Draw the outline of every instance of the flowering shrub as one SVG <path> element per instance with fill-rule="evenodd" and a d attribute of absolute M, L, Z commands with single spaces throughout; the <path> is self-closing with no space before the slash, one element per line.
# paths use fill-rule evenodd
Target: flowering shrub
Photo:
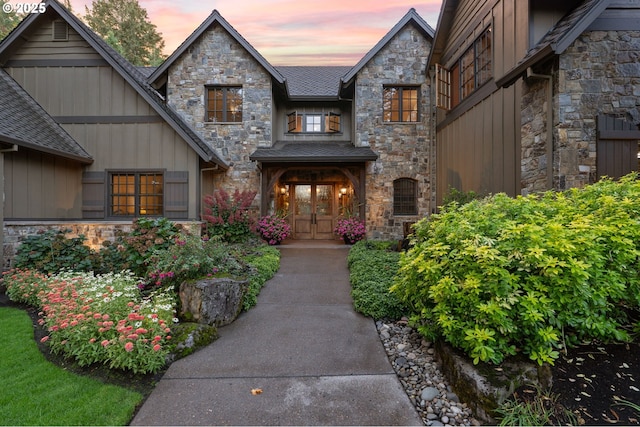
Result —
<path fill-rule="evenodd" d="M 133 227 L 131 233 L 118 232 L 115 242 L 106 242 L 100 252 L 101 266 L 96 270 L 101 273 L 107 273 L 111 271 L 119 271 L 126 269 L 133 271 L 138 276 L 145 276 L 148 268 L 148 261 L 152 254 L 160 250 L 166 250 L 172 245 L 174 237 L 180 233 L 181 227 L 166 218 L 138 218 L 133 221 Z"/>
<path fill-rule="evenodd" d="M 189 234 L 182 234 L 174 238 L 174 243 L 167 251 L 158 251 L 150 258 L 150 263 L 153 267 L 147 274 L 147 284 L 155 288 L 162 286 L 166 287 L 177 286 L 186 280 L 203 278 L 212 276 L 221 271 L 226 272 L 231 272 L 241 269 L 240 263 L 229 254 L 228 246 L 217 239 L 202 238 Z"/>
<path fill-rule="evenodd" d="M 334 229 L 334 233 L 342 237 L 347 241 L 354 243 L 361 240 L 365 237 L 366 233 L 366 229 L 364 221 L 362 221 L 355 217 L 348 218 L 342 218 L 338 219 L 336 227 Z"/>
<path fill-rule="evenodd" d="M 261 237 L 271 245 L 277 244 L 291 235 L 291 228 L 288 222 L 283 218 L 277 215 L 271 214 L 260 218 L 257 223 L 256 230 Z"/>
<path fill-rule="evenodd" d="M 14 270 L 5 273 L 4 280 L 8 293 L 12 299 L 29 303 L 41 308 L 40 324 L 46 327 L 50 333 L 41 340 L 48 342 L 53 352 L 73 357 L 82 366 L 98 363 L 108 364 L 111 368 L 131 370 L 135 373 L 156 372 L 164 366 L 169 349 L 167 344 L 171 337 L 169 323 L 173 318 L 175 302 L 173 294 L 159 291 L 142 298 L 137 288 L 138 279 L 131 273 L 108 274 L 96 276 L 90 273 L 63 272 L 48 276 L 25 270 Z"/>
<path fill-rule="evenodd" d="M 205 232 L 210 236 L 218 236 L 228 242 L 240 242 L 245 240 L 252 235 L 252 219 L 250 215 L 250 206 L 257 193 L 254 191 L 245 191 L 241 192 L 236 189 L 232 197 L 223 189 L 215 191 L 212 195 L 205 196 L 203 200 L 205 214 L 202 215 L 202 219 L 208 223 L 205 226 Z"/>

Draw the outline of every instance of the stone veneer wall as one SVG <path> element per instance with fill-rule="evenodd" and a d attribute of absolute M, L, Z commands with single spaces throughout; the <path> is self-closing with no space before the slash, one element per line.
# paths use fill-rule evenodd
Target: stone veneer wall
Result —
<path fill-rule="evenodd" d="M 250 161 L 249 157 L 258 147 L 271 146 L 272 109 L 273 111 L 271 76 L 243 47 L 220 26 L 216 25 L 207 32 L 182 55 L 169 70 L 167 89 L 168 102 L 198 134 L 228 162 L 231 166 L 227 173 L 219 176 L 215 187 L 259 190 L 260 177 L 256 164 Z M 219 124 L 205 122 L 206 85 L 241 85 L 243 89 L 243 122 Z M 259 206 L 259 192 L 254 203 Z"/>
<path fill-rule="evenodd" d="M 104 241 L 114 242 L 117 232 L 130 232 L 132 228 L 132 222 L 71 222 L 43 221 L 39 222 L 29 221 L 4 221 L 4 235 L 3 250 L 4 262 L 3 269 L 9 269 L 12 265 L 12 261 L 20 244 L 26 237 L 39 234 L 50 229 L 63 230 L 68 229 L 67 237 L 72 238 L 83 234 L 86 238 L 85 244 L 94 250 L 100 250 Z M 199 234 L 201 227 L 201 223 L 197 221 L 183 222 L 175 222 L 181 225 L 192 233 Z"/>
<path fill-rule="evenodd" d="M 596 118 L 600 113 L 616 115 L 636 124 L 640 124 L 640 63 L 637 56 L 640 51 L 640 31 L 593 31 L 583 33 L 561 56 L 553 68 L 554 80 L 554 146 L 553 187 L 562 190 L 585 185 L 596 181 Z M 536 160 L 544 147 L 543 138 L 544 126 L 540 126 L 546 116 L 541 105 L 546 102 L 544 85 L 534 83 L 523 101 L 522 166 L 523 188 L 532 191 L 540 188 L 539 179 L 545 164 Z"/>
<path fill-rule="evenodd" d="M 550 106 L 547 100 L 547 87 L 551 82 L 537 79 L 523 85 L 522 99 L 521 144 L 521 194 L 526 195 L 547 190 L 547 135 L 547 110 Z"/>
<path fill-rule="evenodd" d="M 435 150 L 431 148 L 431 125 L 430 90 L 425 71 L 431 44 L 413 25 L 409 25 L 401 31 L 363 67 L 357 76 L 355 99 L 355 146 L 370 146 L 379 156 L 378 160 L 369 164 L 367 171 L 367 230 L 370 238 L 399 239 L 403 237 L 403 223 L 414 222 L 430 213 L 432 205 L 432 176 L 436 177 L 431 170 L 435 164 Z M 383 123 L 383 89 L 384 85 L 420 85 L 420 121 L 416 123 Z M 410 178 L 417 181 L 418 193 L 418 216 L 393 216 L 393 181 L 399 178 Z"/>

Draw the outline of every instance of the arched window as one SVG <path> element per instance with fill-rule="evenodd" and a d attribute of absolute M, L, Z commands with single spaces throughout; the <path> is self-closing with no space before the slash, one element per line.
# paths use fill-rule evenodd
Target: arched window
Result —
<path fill-rule="evenodd" d="M 393 203 L 394 215 L 398 216 L 403 215 L 417 215 L 418 211 L 417 204 L 417 183 L 415 180 L 407 178 L 400 178 L 395 180 L 393 185 L 394 189 L 394 196 Z"/>

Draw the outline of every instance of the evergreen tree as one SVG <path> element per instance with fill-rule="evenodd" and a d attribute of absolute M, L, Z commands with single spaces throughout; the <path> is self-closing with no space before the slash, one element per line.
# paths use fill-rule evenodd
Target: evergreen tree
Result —
<path fill-rule="evenodd" d="M 15 10 L 9 8 L 5 9 L 5 4 L 8 4 L 9 2 L 5 0 L 0 0 L 0 40 L 4 39 L 19 23 L 23 17 L 16 13 Z"/>
<path fill-rule="evenodd" d="M 158 66 L 164 59 L 162 51 L 165 44 L 161 35 L 157 30 L 156 26 L 149 21 L 146 10 L 140 6 L 137 0 L 93 0 L 91 9 L 85 6 L 86 12 L 84 18 L 85 22 L 110 45 L 125 58 L 136 66 Z"/>

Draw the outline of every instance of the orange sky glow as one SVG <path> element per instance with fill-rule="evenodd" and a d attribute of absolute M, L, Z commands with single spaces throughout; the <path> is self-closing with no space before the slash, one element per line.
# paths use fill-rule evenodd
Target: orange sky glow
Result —
<path fill-rule="evenodd" d="M 436 0 L 326 0 L 320 1 L 298 0 L 138 0 L 139 4 L 147 10 L 150 21 L 157 26 L 166 43 L 165 53 L 170 54 L 216 9 L 236 30 L 274 66 L 289 65 L 354 65 L 413 7 L 435 29 L 442 0 Z M 71 0 L 72 10 L 78 16 L 84 15 L 86 6 L 91 6 L 91 0 Z M 8 0 L 13 3 L 17 0 Z"/>

